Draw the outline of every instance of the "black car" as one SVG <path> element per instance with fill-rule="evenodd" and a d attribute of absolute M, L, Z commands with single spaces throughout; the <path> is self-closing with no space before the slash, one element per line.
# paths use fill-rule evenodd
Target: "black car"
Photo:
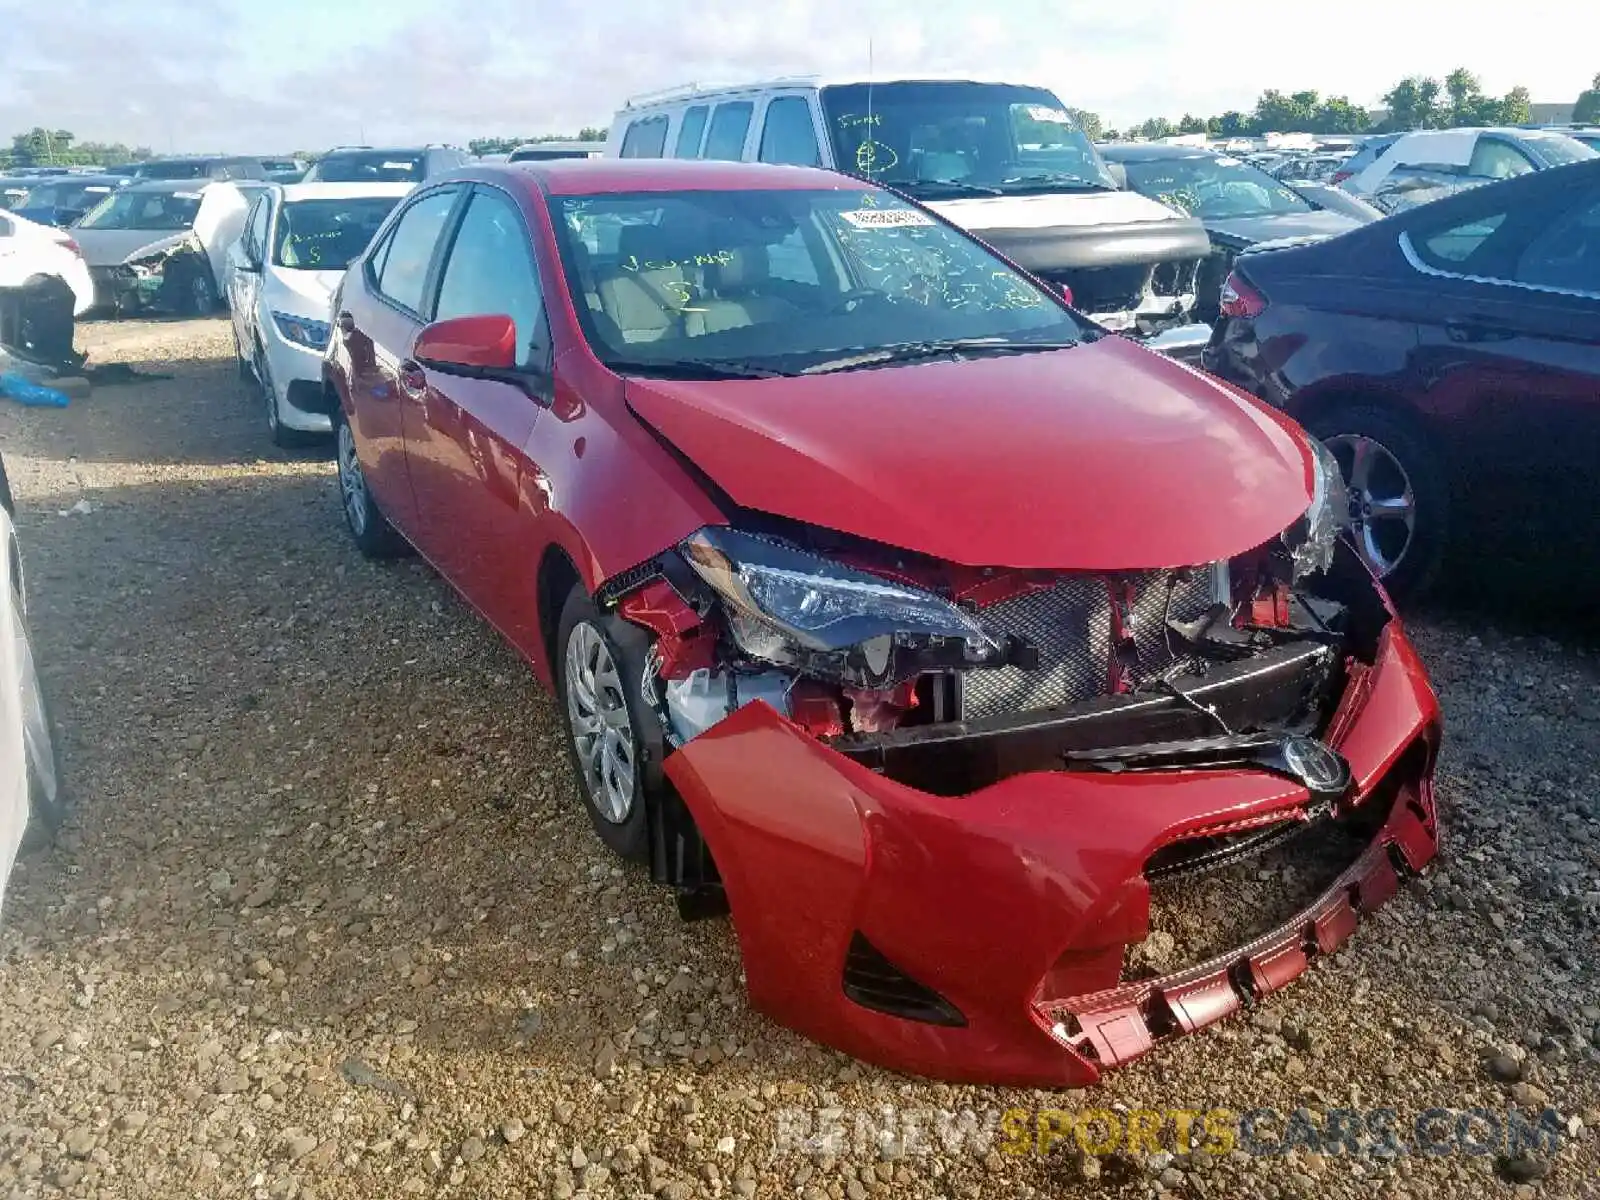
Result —
<path fill-rule="evenodd" d="M 1490 543 L 1505 548 L 1496 565 L 1503 574 L 1525 563 L 1541 574 L 1552 564 L 1586 595 L 1600 578 L 1600 502 L 1600 159 L 1484 185 L 1396 215 L 1329 242 L 1241 254 L 1222 291 L 1222 314 L 1203 357 L 1207 368 L 1287 412 L 1330 445 L 1346 470 L 1354 535 L 1370 566 L 1398 593 L 1427 583 L 1452 544 L 1481 556 Z"/>
<path fill-rule="evenodd" d="M 404 148 L 376 148 L 368 146 L 340 147 L 331 150 L 313 163 L 302 178 L 302 182 L 354 182 L 371 183 L 420 182 L 469 163 L 473 160 L 467 152 L 454 147 L 430 145 Z"/>
<path fill-rule="evenodd" d="M 12 210 L 19 216 L 40 224 L 67 227 L 113 192 L 128 182 L 127 178 L 111 175 L 70 175 L 39 180 Z"/>
<path fill-rule="evenodd" d="M 1145 144 L 1111 144 L 1101 148 L 1103 156 L 1124 177 L 1127 188 L 1202 220 L 1214 251 L 1202 265 L 1197 282 L 1196 319 L 1210 324 L 1218 318 L 1217 296 L 1235 255 L 1248 246 L 1267 241 L 1328 237 L 1357 227 L 1362 223 L 1344 212 L 1327 211 L 1264 171 L 1238 159 L 1191 145 Z"/>

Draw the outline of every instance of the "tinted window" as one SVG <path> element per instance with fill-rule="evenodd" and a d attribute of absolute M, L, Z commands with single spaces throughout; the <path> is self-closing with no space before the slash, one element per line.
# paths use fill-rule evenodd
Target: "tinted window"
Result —
<path fill-rule="evenodd" d="M 1510 144 L 1496 139 L 1481 137 L 1477 142 L 1467 169 L 1468 175 L 1485 178 L 1509 178 L 1532 172 L 1535 168 L 1527 156 Z"/>
<path fill-rule="evenodd" d="M 663 156 L 668 126 L 668 117 L 658 116 L 634 121 L 625 134 L 620 154 L 623 158 L 659 158 Z"/>
<path fill-rule="evenodd" d="M 209 164 L 203 161 L 185 160 L 177 161 L 150 161 L 140 166 L 137 171 L 137 178 L 157 180 L 207 178 Z"/>
<path fill-rule="evenodd" d="M 450 252 L 443 274 L 434 318 L 438 320 L 469 315 L 509 314 L 516 324 L 520 365 L 531 365 L 544 344 L 540 292 L 527 232 L 515 207 L 507 200 L 494 192 L 478 191 L 473 195 Z"/>
<path fill-rule="evenodd" d="M 341 151 L 328 154 L 309 169 L 305 178 L 307 182 L 420 182 L 427 177 L 427 152 L 374 151 Z"/>
<path fill-rule="evenodd" d="M 820 156 L 808 101 L 802 96 L 774 98 L 767 107 L 759 153 L 760 161 L 778 164 L 810 166 L 820 165 Z"/>
<path fill-rule="evenodd" d="M 458 194 L 454 188 L 424 196 L 403 213 L 389 242 L 377 281 L 380 292 L 394 302 L 420 314 L 423 310 L 428 269 L 440 234 Z"/>
<path fill-rule="evenodd" d="M 752 117 L 752 103 L 747 101 L 720 103 L 714 111 L 702 158 L 716 160 L 739 161 L 742 157 L 743 147 Z"/>
<path fill-rule="evenodd" d="M 694 158 L 698 156 L 700 145 L 707 121 L 709 108 L 704 105 L 695 105 L 684 111 L 674 153 L 677 158 Z"/>
<path fill-rule="evenodd" d="M 1427 232 L 1413 239 L 1413 244 L 1422 260 L 1439 269 L 1460 272 L 1506 219 L 1506 213 L 1502 211 L 1459 222 L 1442 229 Z"/>
<path fill-rule="evenodd" d="M 1537 236 L 1519 257 L 1514 269 L 1514 278 L 1521 283 L 1600 294 L 1600 196 L 1592 193 L 1583 202 L 1563 215 Z"/>

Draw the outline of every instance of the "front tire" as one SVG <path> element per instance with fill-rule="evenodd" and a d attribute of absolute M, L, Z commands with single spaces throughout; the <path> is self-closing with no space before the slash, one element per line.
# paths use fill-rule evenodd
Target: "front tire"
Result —
<path fill-rule="evenodd" d="M 202 263 L 195 263 L 190 266 L 182 283 L 179 302 L 180 310 L 184 315 L 198 317 L 210 316 L 216 309 L 218 302 L 216 289 L 207 266 Z"/>
<path fill-rule="evenodd" d="M 12 635 L 19 668 L 24 758 L 29 807 L 28 820 L 21 846 L 22 852 L 34 852 L 52 843 L 67 815 L 67 806 L 61 783 L 54 727 L 37 673 L 28 627 L 22 609 L 22 596 L 16 593 L 12 598 Z"/>
<path fill-rule="evenodd" d="M 645 631 L 615 616 L 603 615 L 580 584 L 574 588 L 563 607 L 556 644 L 557 697 L 573 766 L 585 807 L 598 836 L 617 856 L 630 861 L 648 860 L 648 808 L 667 786 L 661 768 L 664 749 L 659 719 L 645 704 L 639 689 L 651 639 Z"/>
<path fill-rule="evenodd" d="M 369 559 L 385 559 L 409 554 L 410 546 L 381 512 L 367 487 L 360 463 L 353 432 L 341 407 L 336 407 L 333 416 L 335 429 L 336 461 L 341 503 L 347 528 L 361 553 Z"/>
<path fill-rule="evenodd" d="M 1358 553 L 1395 598 L 1423 593 L 1436 576 L 1443 561 L 1448 529 L 1449 499 L 1442 462 L 1412 424 L 1378 407 L 1345 407 L 1313 417 L 1306 428 L 1325 443 L 1339 461 L 1351 499 L 1352 537 Z"/>

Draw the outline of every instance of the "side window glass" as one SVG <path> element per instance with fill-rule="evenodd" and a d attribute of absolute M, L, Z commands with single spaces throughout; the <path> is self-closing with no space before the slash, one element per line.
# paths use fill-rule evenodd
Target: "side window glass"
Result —
<path fill-rule="evenodd" d="M 536 365 L 545 344 L 540 286 L 525 227 L 513 204 L 494 192 L 478 191 L 473 194 L 442 275 L 435 320 L 474 315 L 506 314 L 512 318 L 516 326 L 520 366 Z"/>
<path fill-rule="evenodd" d="M 1513 270 L 1514 279 L 1520 283 L 1600 294 L 1600 194 L 1592 192 L 1583 201 L 1554 221 L 1530 243 L 1520 256 Z"/>
<path fill-rule="evenodd" d="M 1498 179 L 1509 178 L 1532 172 L 1535 168 L 1525 155 L 1509 144 L 1495 139 L 1480 137 L 1476 144 L 1466 172 L 1473 177 Z"/>
<path fill-rule="evenodd" d="M 263 260 L 270 217 L 270 200 L 265 196 L 261 196 L 256 199 L 249 227 L 249 239 L 247 243 L 247 255 L 251 261 L 259 263 Z"/>
<path fill-rule="evenodd" d="M 675 146 L 674 157 L 682 159 L 692 159 L 698 156 L 703 133 L 705 129 L 709 110 L 706 105 L 695 105 L 686 109 L 683 115 L 677 140 Z"/>
<path fill-rule="evenodd" d="M 773 99 L 767 106 L 758 159 L 768 163 L 807 166 L 820 165 L 820 157 L 809 105 L 805 97 L 787 96 Z"/>
<path fill-rule="evenodd" d="M 1427 230 L 1412 236 L 1412 243 L 1419 257 L 1427 264 L 1437 269 L 1470 274 L 1469 266 L 1473 259 L 1505 221 L 1508 213 L 1501 211 L 1471 218 L 1440 229 Z"/>
<path fill-rule="evenodd" d="M 377 289 L 390 300 L 415 313 L 423 314 L 427 275 L 437 242 L 457 197 L 455 188 L 422 197 L 406 209 L 395 228 L 377 271 Z"/>
<path fill-rule="evenodd" d="M 753 108 L 752 103 L 747 101 L 725 103 L 717 105 L 713 114 L 702 157 L 709 160 L 739 161 L 742 157 L 743 148 L 751 121 Z"/>
<path fill-rule="evenodd" d="M 638 120 L 632 123 L 624 137 L 619 157 L 630 158 L 658 158 L 663 157 L 668 125 L 668 120 L 664 115 Z"/>

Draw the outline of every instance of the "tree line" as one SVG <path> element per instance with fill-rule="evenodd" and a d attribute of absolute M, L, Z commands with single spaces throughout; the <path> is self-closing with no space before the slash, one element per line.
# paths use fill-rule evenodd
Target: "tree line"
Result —
<path fill-rule="evenodd" d="M 1499 98 L 1484 94 L 1479 77 L 1463 67 L 1455 69 L 1442 81 L 1426 76 L 1410 76 L 1398 82 L 1381 98 L 1389 114 L 1376 122 L 1366 108 L 1343 96 L 1324 97 L 1312 90 L 1285 93 L 1276 89 L 1263 91 L 1251 112 L 1234 110 L 1204 118 L 1187 113 L 1177 121 L 1157 116 L 1123 130 L 1105 128 L 1097 113 L 1079 112 L 1080 121 L 1091 137 L 1113 139 L 1135 136 L 1152 139 L 1180 134 L 1204 134 L 1215 138 L 1252 137 L 1270 132 L 1328 134 L 1381 133 L 1480 125 L 1522 125 L 1532 122 L 1529 90 L 1517 86 Z M 1593 87 L 1580 95 L 1574 121 L 1600 120 L 1600 76 L 1596 76 Z"/>

